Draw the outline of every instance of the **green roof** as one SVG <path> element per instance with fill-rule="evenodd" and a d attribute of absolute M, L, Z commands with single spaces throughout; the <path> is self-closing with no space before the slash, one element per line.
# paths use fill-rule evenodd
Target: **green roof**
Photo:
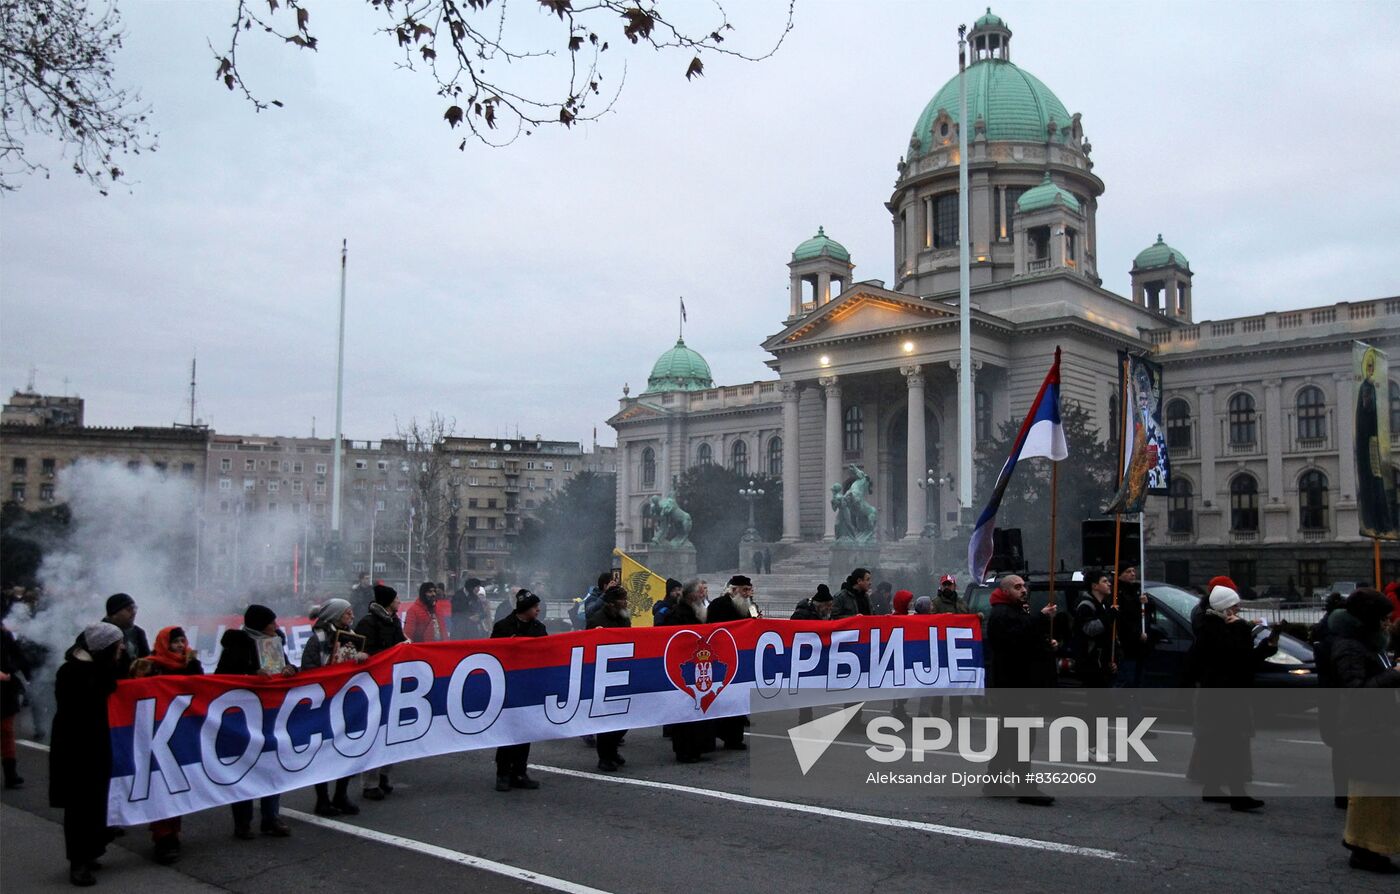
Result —
<path fill-rule="evenodd" d="M 801 261 L 826 256 L 845 262 L 850 262 L 850 255 L 848 250 L 838 242 L 825 235 L 823 227 L 819 226 L 818 230 L 815 236 L 801 243 L 794 251 L 792 257 L 792 261 Z"/>
<path fill-rule="evenodd" d="M 678 338 L 674 347 L 663 353 L 654 365 L 648 380 L 647 392 L 694 391 L 706 390 L 714 386 L 709 365 L 699 353 L 687 347 L 682 338 Z"/>
<path fill-rule="evenodd" d="M 1005 21 L 998 16 L 992 13 L 990 7 L 987 7 L 986 14 L 977 19 L 974 25 L 974 29 L 989 26 L 1007 28 Z"/>
<path fill-rule="evenodd" d="M 1063 205 L 1077 212 L 1081 211 L 1080 203 L 1074 195 L 1053 183 L 1048 171 L 1040 184 L 1022 194 L 1016 204 L 1016 212 L 1029 212 L 1043 209 L 1058 204 Z"/>
<path fill-rule="evenodd" d="M 996 141 L 1022 141 L 1044 143 L 1047 139 L 1047 126 L 1052 121 L 1061 129 L 1069 127 L 1072 118 L 1058 97 L 1037 78 L 1008 61 L 997 59 L 984 59 L 976 62 L 967 69 L 967 104 L 969 117 L 974 124 L 980 117 L 985 123 L 987 140 Z M 930 100 L 917 121 L 912 135 L 918 146 L 911 151 L 911 156 L 923 155 L 953 136 L 953 129 L 946 135 L 932 133 L 933 125 L 942 110 L 946 110 L 954 123 L 960 120 L 958 76 L 954 75 Z"/>
<path fill-rule="evenodd" d="M 1139 253 L 1134 260 L 1134 268 L 1143 269 L 1169 266 L 1174 264 L 1189 271 L 1189 263 L 1184 255 L 1164 242 L 1162 236 L 1158 234 L 1157 241 L 1151 246 Z"/>

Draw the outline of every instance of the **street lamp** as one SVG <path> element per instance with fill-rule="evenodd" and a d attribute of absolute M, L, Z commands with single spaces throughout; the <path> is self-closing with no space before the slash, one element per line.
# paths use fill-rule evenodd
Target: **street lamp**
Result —
<path fill-rule="evenodd" d="M 765 494 L 764 490 L 756 487 L 755 481 L 751 480 L 746 488 L 741 487 L 738 494 L 748 502 L 749 512 L 748 527 L 743 536 L 743 542 L 752 543 L 760 540 L 755 523 L 755 502 Z"/>
<path fill-rule="evenodd" d="M 954 489 L 954 474 L 950 472 L 942 476 L 938 476 L 935 470 L 930 468 L 926 470 L 925 475 L 916 481 L 917 486 L 925 492 L 926 508 L 926 522 L 920 537 L 925 539 L 934 538 L 937 534 L 937 525 L 933 516 L 929 514 L 929 499 L 936 488 L 947 486 L 950 491 Z"/>

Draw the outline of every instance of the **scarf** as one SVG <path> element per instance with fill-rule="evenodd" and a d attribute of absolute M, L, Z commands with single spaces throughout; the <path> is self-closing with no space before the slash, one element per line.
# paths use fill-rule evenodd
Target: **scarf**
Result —
<path fill-rule="evenodd" d="M 172 626 L 163 628 L 158 632 L 151 652 L 147 657 L 151 663 L 166 671 L 182 671 L 188 666 L 190 658 L 187 652 L 176 653 L 170 649 L 170 641 L 174 632 L 181 628 Z"/>

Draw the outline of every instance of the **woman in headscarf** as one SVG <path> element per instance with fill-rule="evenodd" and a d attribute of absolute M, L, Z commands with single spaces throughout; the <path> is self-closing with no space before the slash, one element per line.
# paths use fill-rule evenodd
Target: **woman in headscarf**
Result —
<path fill-rule="evenodd" d="M 185 632 L 182 627 L 172 626 L 161 629 L 158 633 L 151 654 L 132 662 L 130 673 L 133 678 L 166 675 L 201 675 L 204 670 L 195 650 L 189 648 Z M 163 865 L 169 865 L 177 862 L 181 849 L 179 837 L 182 818 L 177 816 L 154 822 L 150 825 L 155 861 Z"/>
<path fill-rule="evenodd" d="M 333 597 L 312 611 L 313 631 L 302 652 L 301 671 L 338 663 L 337 639 L 343 634 L 359 635 L 353 633 L 354 611 L 347 600 Z M 334 795 L 330 793 L 329 784 L 325 782 L 315 783 L 316 800 L 314 811 L 319 816 L 332 817 L 342 815 L 358 815 L 359 807 L 349 800 L 347 792 L 351 776 L 335 780 Z M 362 662 L 369 656 L 361 650 L 352 654 L 355 662 Z"/>
<path fill-rule="evenodd" d="M 107 705 L 108 696 L 115 691 L 125 652 L 123 631 L 112 623 L 99 622 L 88 627 L 65 655 L 65 662 L 57 672 L 55 685 L 56 705 L 50 752 L 50 805 L 64 810 L 65 851 L 70 867 L 70 882 L 76 886 L 93 886 L 97 881 L 92 874 L 112 837 L 106 821 L 108 791 L 112 762 Z"/>

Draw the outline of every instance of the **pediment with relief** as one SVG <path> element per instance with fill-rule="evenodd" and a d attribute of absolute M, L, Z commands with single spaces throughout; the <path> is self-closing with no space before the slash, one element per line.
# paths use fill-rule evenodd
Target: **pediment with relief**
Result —
<path fill-rule="evenodd" d="M 845 295 L 818 311 L 794 323 L 781 333 L 769 339 L 764 346 L 770 350 L 792 346 L 811 339 L 845 338 L 921 326 L 947 319 L 956 319 L 957 314 L 951 310 L 908 296 L 882 290 L 878 292 L 859 290 Z"/>

